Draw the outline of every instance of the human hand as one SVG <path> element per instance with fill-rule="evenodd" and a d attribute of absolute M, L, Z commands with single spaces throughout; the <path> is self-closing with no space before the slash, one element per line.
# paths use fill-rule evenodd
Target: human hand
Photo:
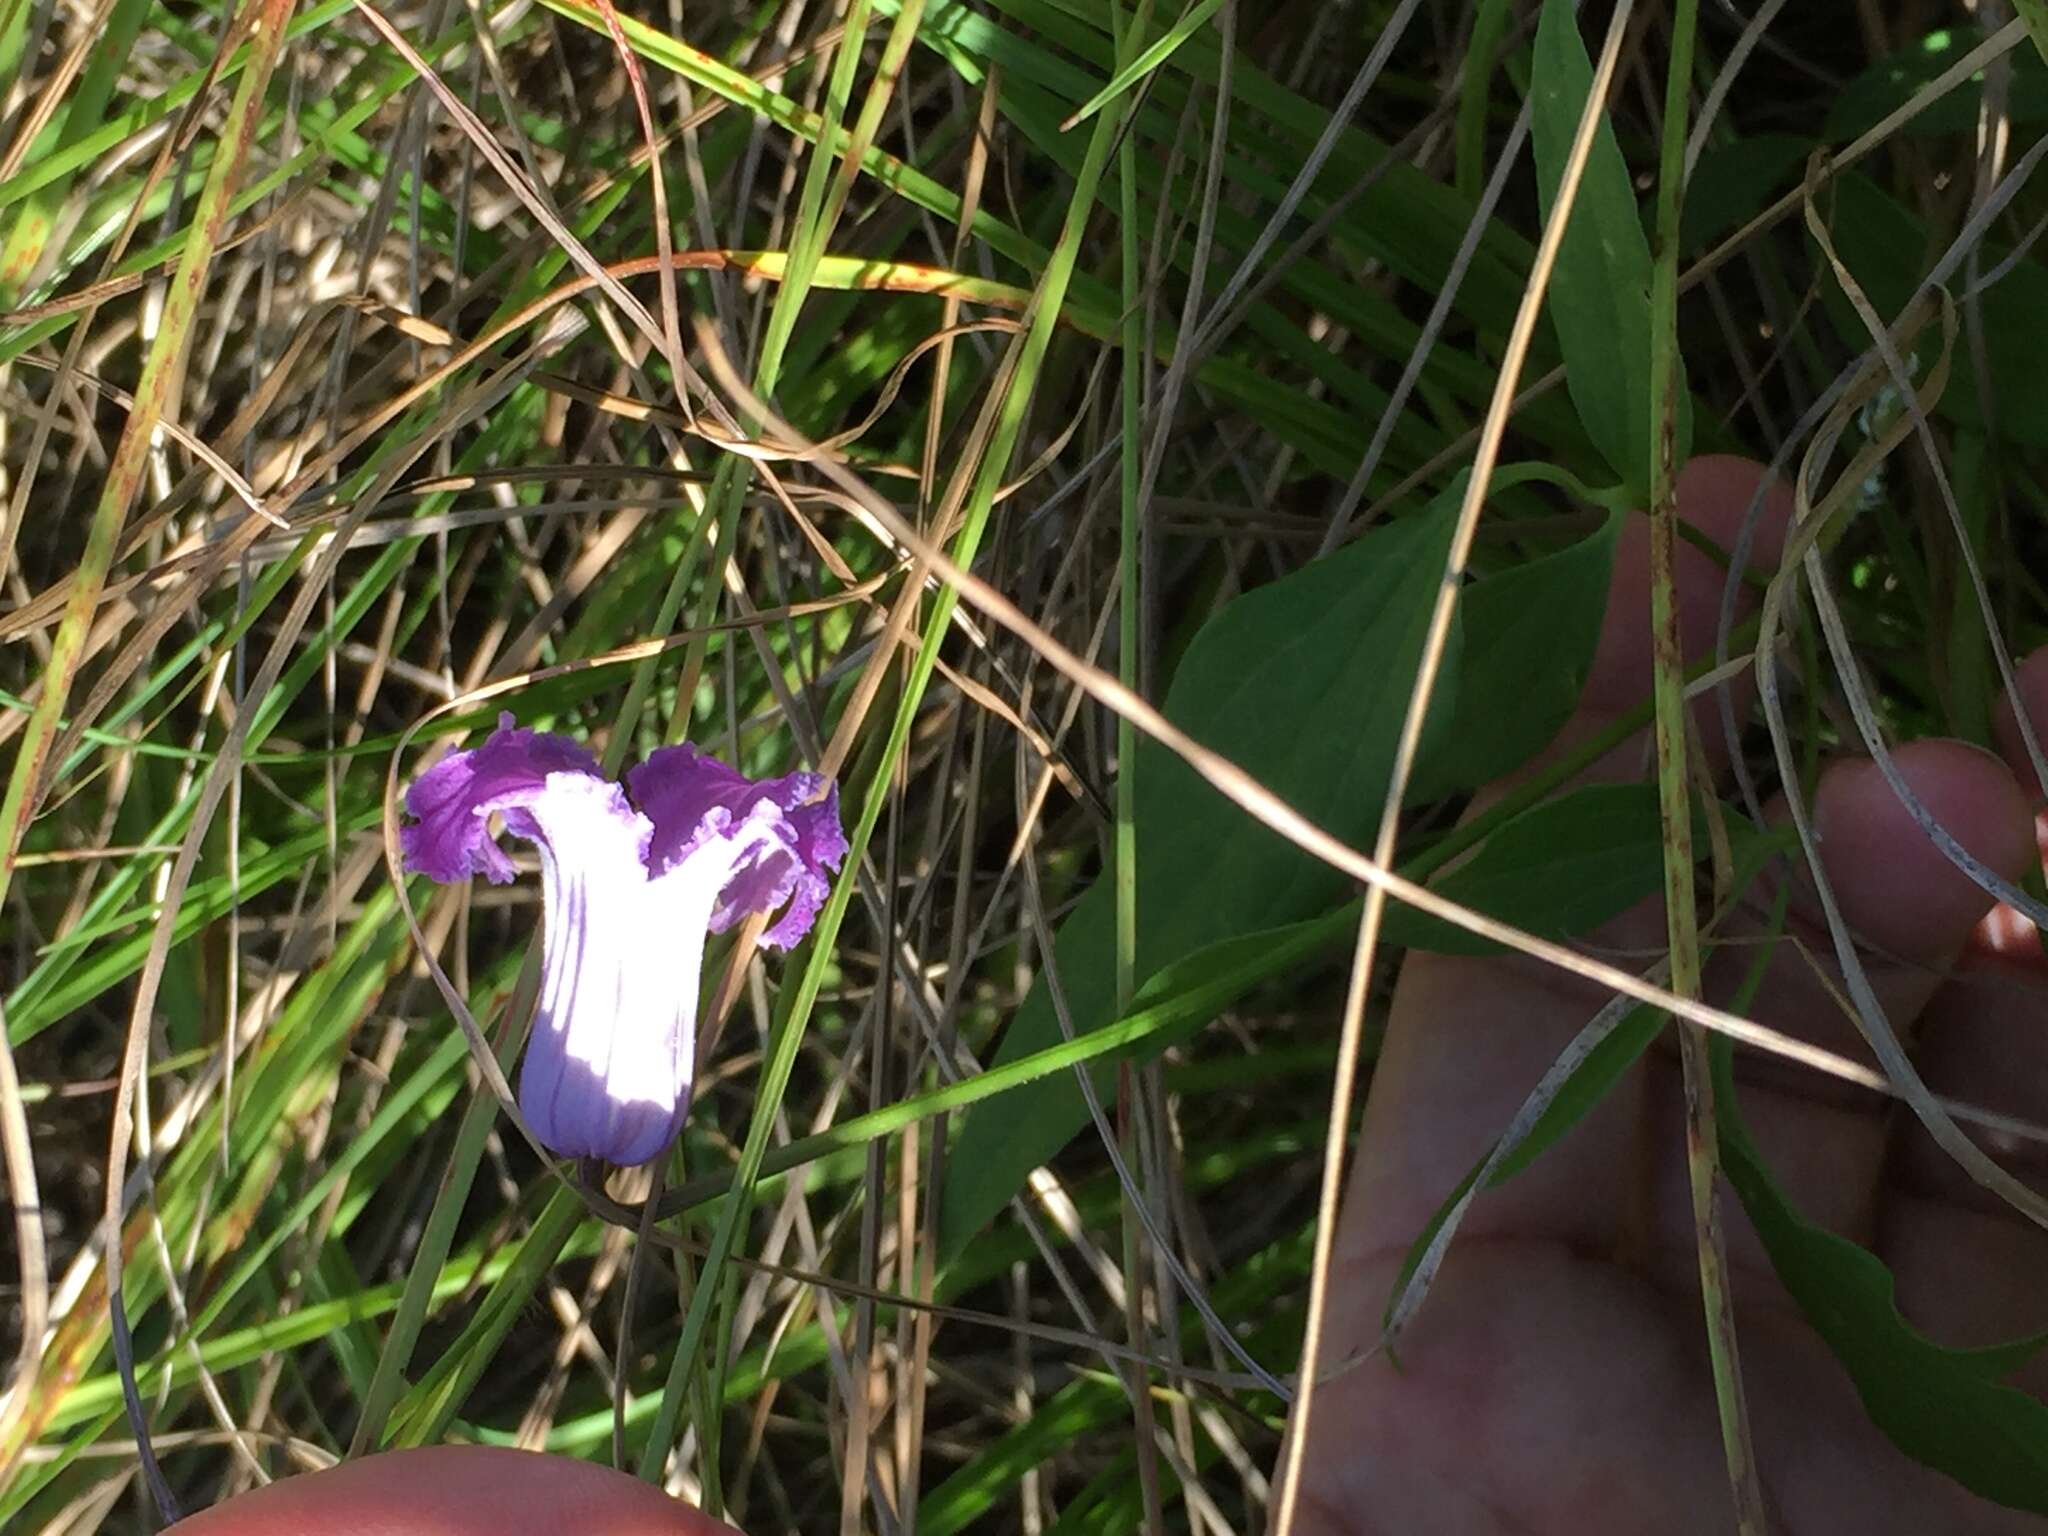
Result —
<path fill-rule="evenodd" d="M 1386 1531 L 1544 1536 L 1731 1531 L 1734 1523 L 1703 1330 L 1676 1055 L 1654 1049 L 1566 1139 L 1471 1209 L 1427 1300 L 1401 1339 L 1398 1366 L 1379 1355 L 1326 1378 L 1314 1397 L 1297 1533 L 1324 1536 Z M 1551 1061 L 1605 1000 L 1601 991 L 1518 957 L 1474 959 L 1415 954 L 1401 971 L 1337 1236 L 1324 1369 L 1374 1350 L 1388 1296 L 1416 1233 L 1489 1146 Z M 2039 1121 L 2048 1113 L 2048 975 L 2030 925 L 1982 923 L 1992 903 L 1920 833 L 1868 761 L 1834 764 L 1815 796 L 1826 870 L 1851 927 L 1871 946 L 1870 979 L 1934 1092 Z M 1746 1054 L 1738 1058 L 1742 1114 L 1788 1195 L 1805 1215 L 1874 1248 L 1893 1269 L 1905 1317 L 1949 1346 L 2005 1341 L 2048 1325 L 2048 1236 L 1977 1188 L 1895 1104 Z M 1771 1530 L 1782 1533 L 2026 1532 L 2048 1523 L 1988 1503 L 1896 1451 L 1869 1422 L 1846 1375 L 1792 1305 L 1732 1197 L 1725 1200 L 1742 1369 Z M 2036 857 L 2029 770 L 2006 711 L 2006 763 L 1961 743 L 1925 740 L 1898 749 L 1898 763 L 1916 792 L 1966 848 L 2011 879 Z M 1646 524 L 1639 517 L 1623 535 L 1600 650 L 1566 742 L 1587 739 L 1649 694 Z M 1750 1013 L 1761 1022 L 1867 1060 L 1830 990 L 1832 947 L 1795 908 L 1793 927 L 1813 962 L 1782 942 Z M 1729 548 L 1759 481 L 1756 466 L 1729 458 L 1693 460 L 1679 484 L 1679 515 Z M 1710 649 L 1722 573 L 1703 553 L 1682 544 L 1678 575 L 1688 661 Z M 1664 911 L 1652 901 L 1608 925 L 1591 942 L 1636 956 L 1664 948 Z M 2048 729 L 2048 650 L 2020 669 L 2030 720 Z M 1753 561 L 1774 566 L 1791 507 L 1774 492 Z M 1708 970 L 1709 994 L 1725 998 L 1754 951 L 1736 944 Z M 1645 770 L 1641 741 L 1602 760 L 1593 777 L 1625 781 Z M 1728 759 L 1711 700 L 1691 716 L 1718 768 Z M 2038 1360 L 2014 1383 L 2048 1391 L 2048 1367 Z"/>

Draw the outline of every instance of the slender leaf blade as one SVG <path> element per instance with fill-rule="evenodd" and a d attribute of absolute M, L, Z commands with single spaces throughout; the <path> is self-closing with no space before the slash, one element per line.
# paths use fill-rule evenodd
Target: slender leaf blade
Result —
<path fill-rule="evenodd" d="M 1587 433 L 1608 465 L 1639 499 L 1648 497 L 1653 436 L 1650 367 L 1650 254 L 1627 166 L 1610 123 L 1599 124 L 1549 286 L 1549 306 L 1564 360 L 1569 392 Z M 1545 0 L 1534 44 L 1532 137 L 1543 217 L 1551 218 L 1562 176 L 1592 82 L 1592 72 L 1570 0 Z M 1683 462 L 1690 440 L 1690 405 L 1680 377 L 1677 460 Z"/>

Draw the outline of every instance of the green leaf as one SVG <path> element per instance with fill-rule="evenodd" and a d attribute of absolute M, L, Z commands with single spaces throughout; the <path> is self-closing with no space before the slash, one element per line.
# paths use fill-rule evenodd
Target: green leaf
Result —
<path fill-rule="evenodd" d="M 1875 1254 L 1801 1217 L 1776 1183 L 1739 1117 L 1730 1046 L 1718 1038 L 1713 1044 L 1723 1167 L 1783 1284 L 1854 1381 L 1867 1414 L 1903 1453 L 1943 1472 L 1978 1494 L 2015 1508 L 2048 1514 L 2048 1404 L 1998 1381 L 2048 1342 L 2048 1333 L 1984 1349 L 1958 1350 L 1938 1346 L 1906 1321 L 1896 1308 L 1894 1276 Z"/>
<path fill-rule="evenodd" d="M 1086 1063 L 1097 1069 L 1121 1059 L 1148 1059 L 1197 1031 L 1263 981 L 1333 950 L 1356 928 L 1360 906 L 1356 901 L 1304 921 L 1222 940 L 1160 970 L 1137 990 L 1129 1013 L 1069 1041 L 1056 1037 L 1042 1050 L 1009 1057 L 979 1073 L 840 1121 L 827 1129 L 777 1146 L 763 1158 L 761 1188 L 766 1190 L 777 1176 L 895 1133 L 914 1122 L 1017 1091 L 1020 1086 L 1048 1079 L 1071 1084 L 1073 1068 Z M 731 1180 L 723 1171 L 687 1182 L 673 1193 L 671 1209 L 687 1209 L 727 1194 Z"/>
<path fill-rule="evenodd" d="M 2015 0 L 2015 10 L 2024 22 L 2038 54 L 2044 63 L 2048 63 L 2048 0 Z"/>
<path fill-rule="evenodd" d="M 1423 800 L 1442 790 L 1475 788 L 1519 768 L 1545 746 L 1566 723 L 1582 691 L 1600 632 L 1621 518 L 1612 515 L 1592 537 L 1555 554 L 1509 568 L 1475 583 L 1461 601 L 1464 635 L 1456 708 L 1444 741 L 1418 780 L 1415 797 Z"/>
<path fill-rule="evenodd" d="M 1164 711 L 1178 726 L 1239 764 L 1309 817 L 1343 838 L 1364 841 L 1376 826 L 1431 607 L 1442 580 L 1462 477 L 1426 513 L 1378 529 L 1352 545 L 1228 604 L 1196 635 L 1168 690 Z M 1303 854 L 1222 797 L 1173 754 L 1147 740 L 1137 752 L 1138 975 L 1149 977 L 1211 945 L 1325 912 L 1347 894 L 1344 876 Z M 1087 1120 L 1085 1102 L 1071 1075 L 1049 1077 L 979 1106 L 965 1117 L 942 1191 L 941 1252 L 951 1258 Z M 1114 1017 L 1113 880 L 1098 879 L 1062 926 L 1055 945 L 1060 978 L 1077 1032 L 1091 1031 Z M 998 1065 L 1056 1044 L 1062 1032 L 1043 981 L 1029 994 L 993 1057 Z M 1449 657 L 1432 721 L 1449 716 L 1456 657 Z"/>
<path fill-rule="evenodd" d="M 32 165 L 54 151 L 74 145 L 99 126 L 121 72 L 127 67 L 136 39 L 151 8 L 147 0 L 121 0 L 107 13 L 90 58 L 59 118 L 42 132 L 23 162 Z M 0 294 L 10 306 L 20 301 L 30 277 L 44 258 L 57 229 L 57 217 L 71 189 L 67 181 L 59 181 L 41 190 L 12 216 L 4 250 L 0 250 Z"/>
<path fill-rule="evenodd" d="M 1650 255 L 1631 180 L 1610 123 L 1603 118 L 1596 133 L 1549 286 L 1548 303 L 1565 363 L 1569 393 L 1592 443 L 1640 501 L 1647 498 L 1654 403 L 1650 386 Z M 1542 213 L 1549 220 L 1593 75 L 1570 0 L 1545 0 L 1534 43 L 1532 132 Z M 1682 462 L 1688 450 L 1691 427 L 1690 399 L 1680 380 L 1677 458 Z"/>
<path fill-rule="evenodd" d="M 1662 882 L 1662 833 L 1655 785 L 1647 783 L 1585 786 L 1539 804 L 1506 822 L 1472 858 L 1432 885 L 1440 895 L 1543 937 L 1556 939 L 1587 932 L 1658 890 Z M 1413 907 L 1397 904 L 1386 914 L 1386 940 L 1436 952 L 1473 955 L 1499 952 L 1500 946 Z"/>
<path fill-rule="evenodd" d="M 2048 447 L 2048 392 L 2039 388 L 2040 359 L 2048 346 L 2048 266 L 2024 256 L 2009 261 L 2011 246 L 1987 239 L 1980 250 L 1983 270 L 2003 269 L 2003 276 L 1979 295 L 1987 366 L 1995 404 L 1995 424 L 2000 437 L 2032 447 Z M 1930 248 L 1926 223 L 1872 180 L 1854 173 L 1839 177 L 1825 203 L 1828 226 L 1842 260 L 1882 316 L 1896 316 L 1910 300 L 1926 269 L 1922 256 Z M 1958 358 L 1936 413 L 1959 424 L 1981 428 L 1986 425 L 1975 366 L 1963 366 Z M 1852 311 L 1832 272 L 1823 265 L 1821 291 L 1824 304 L 1846 344 L 1859 352 L 1871 346 L 1868 332 Z M 1939 350 L 1938 341 L 1926 340 L 1904 359 L 1922 380 Z"/>
<path fill-rule="evenodd" d="M 1064 126 L 1069 128 L 1079 125 L 1162 65 L 1186 40 L 1207 23 L 1221 7 L 1223 0 L 1198 0 L 1169 30 L 1117 72 L 1105 86 L 1072 114 Z"/>
<path fill-rule="evenodd" d="M 1823 138 L 1842 145 L 1877 126 L 1881 120 L 1927 90 L 1935 80 L 1986 39 L 1979 26 L 1942 26 L 1914 37 L 1900 49 L 1880 59 L 1832 93 L 1821 131 Z M 1923 106 L 1895 132 L 1901 136 L 1926 139 L 1976 131 L 1983 104 L 1983 73 L 1963 80 Z M 2015 127 L 2048 119 L 2048 70 L 2035 50 L 2016 48 L 2004 55 L 2007 74 L 1998 110 Z M 2016 7 L 2031 27 L 2037 24 L 2024 4 Z"/>
<path fill-rule="evenodd" d="M 1027 1418 L 981 1449 L 972 1461 L 923 1498 L 918 1509 L 918 1529 L 928 1536 L 954 1536 L 990 1513 L 1027 1472 L 1080 1443 L 1083 1438 L 1110 1431 L 1129 1415 L 1128 1400 L 1093 1377 L 1069 1382 Z"/>
<path fill-rule="evenodd" d="M 515 1243 L 512 1260 L 457 1338 L 394 1409 L 385 1448 L 395 1449 L 436 1442 L 496 1356 L 505 1338 L 559 1258 L 586 1212 L 574 1192 L 566 1186 L 555 1187 L 531 1228 Z"/>
<path fill-rule="evenodd" d="M 1681 251 L 1688 256 L 1701 252 L 1761 211 L 1770 198 L 1795 180 L 1812 146 L 1810 141 L 1791 134 L 1757 134 L 1704 151 L 1687 181 L 1681 220 Z"/>

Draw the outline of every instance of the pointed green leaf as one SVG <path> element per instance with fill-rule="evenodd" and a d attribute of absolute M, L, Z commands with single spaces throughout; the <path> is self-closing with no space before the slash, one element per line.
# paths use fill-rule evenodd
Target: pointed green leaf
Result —
<path fill-rule="evenodd" d="M 1847 1370 L 1872 1421 L 1907 1455 L 1946 1474 L 1978 1494 L 2015 1508 L 2048 1514 L 2048 1404 L 1998 1381 L 2048 1343 L 2048 1333 L 1983 1349 L 1955 1350 L 1937 1345 L 1905 1320 L 1896 1308 L 1894 1276 L 1876 1255 L 1801 1216 L 1777 1185 L 1741 1120 L 1728 1043 L 1717 1039 L 1714 1049 L 1721 1154 L 1725 1171 L 1782 1281 L 1811 1325 Z"/>
<path fill-rule="evenodd" d="M 1548 291 L 1549 308 L 1564 359 L 1570 395 L 1592 443 L 1640 501 L 1648 497 L 1653 411 L 1650 384 L 1650 253 L 1629 173 L 1610 123 L 1602 118 L 1579 186 Z M 1571 0 L 1545 0 L 1534 42 L 1532 135 L 1542 213 L 1548 221 L 1593 80 Z M 1680 379 L 1677 458 L 1682 462 L 1688 450 L 1691 426 L 1690 400 Z"/>

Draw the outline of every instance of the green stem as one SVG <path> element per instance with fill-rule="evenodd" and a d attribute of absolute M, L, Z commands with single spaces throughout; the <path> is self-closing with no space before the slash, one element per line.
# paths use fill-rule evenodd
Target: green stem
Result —
<path fill-rule="evenodd" d="M 1147 368 L 1135 134 L 1124 134 L 1118 148 L 1120 262 L 1122 286 L 1120 428 L 1119 680 L 1135 693 L 1141 691 L 1140 662 L 1143 391 Z M 1114 852 L 1116 1012 L 1128 1014 L 1137 989 L 1137 733 L 1128 716 L 1117 716 Z M 1146 1531 L 1164 1530 L 1150 1371 L 1133 1362 L 1123 1380 L 1132 1405 Z M 1125 1187 L 1120 1204 L 1127 1340 L 1136 1351 L 1145 1351 L 1144 1298 L 1146 1294 L 1143 1227 L 1133 1203 L 1143 1193 Z M 1143 1165 L 1134 1131 L 1137 1086 L 1127 1060 L 1118 1067 L 1118 1122 L 1125 1163 L 1135 1171 Z M 1131 62 L 1144 27 L 1143 15 L 1120 27 L 1122 6 L 1110 9 L 1118 71 Z"/>
<path fill-rule="evenodd" d="M 1680 374 L 1676 317 L 1677 277 L 1687 108 L 1698 0 L 1678 0 L 1673 9 L 1664 112 L 1652 292 L 1650 379 L 1656 395 L 1652 414 L 1650 567 L 1654 670 L 1653 709 L 1664 853 L 1667 924 L 1672 990 L 1683 998 L 1701 997 L 1701 951 L 1694 888 L 1691 781 L 1675 565 L 1678 540 L 1676 494 Z M 1767 1526 L 1742 1382 L 1720 1200 L 1719 1161 L 1711 1064 L 1705 1031 L 1683 1021 L 1678 1026 L 1686 1112 L 1686 1152 L 1699 1270 L 1718 1416 L 1738 1532 L 1761 1536 Z"/>

